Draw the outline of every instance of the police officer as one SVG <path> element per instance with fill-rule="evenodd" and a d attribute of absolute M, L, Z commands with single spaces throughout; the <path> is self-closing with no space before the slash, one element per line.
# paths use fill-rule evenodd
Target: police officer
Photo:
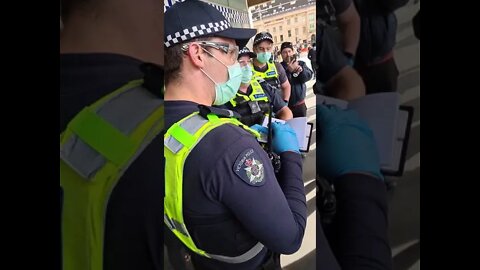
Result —
<path fill-rule="evenodd" d="M 143 0 L 132 0 L 118 1 L 114 0 L 90 1 L 71 0 L 62 2 L 62 18 L 64 25 L 60 39 L 60 189 L 63 194 L 61 201 L 61 222 L 62 270 L 82 270 L 163 269 L 163 229 L 162 202 L 164 167 L 161 158 L 163 154 L 163 137 L 158 135 L 162 129 L 163 113 L 161 94 L 163 83 L 163 46 L 157 46 L 162 43 L 163 19 L 158 16 L 163 13 L 161 4 L 155 1 Z M 125 18 L 130 18 L 127 24 Z"/>
<path fill-rule="evenodd" d="M 251 64 L 256 55 L 246 47 L 245 47 L 239 51 L 238 61 L 242 69 L 242 82 L 236 96 L 226 103 L 226 108 L 235 111 L 241 115 L 240 121 L 249 126 L 256 124 L 262 125 L 264 119 L 269 113 L 271 104 L 276 118 L 287 120 L 292 119 L 292 113 L 285 102 L 282 99 L 278 91 L 275 89 L 263 79 L 252 79 L 253 74 Z"/>
<path fill-rule="evenodd" d="M 289 101 L 289 106 L 292 111 L 294 117 L 305 117 L 307 114 L 307 108 L 305 102 L 307 88 L 305 83 L 311 79 L 313 75 L 313 71 L 307 67 L 306 63 L 302 61 L 296 59 L 295 52 L 293 46 L 291 42 L 285 42 L 281 44 L 281 52 L 283 61 L 281 63 L 285 70 L 287 75 L 288 80 L 291 86 L 291 95 Z"/>
<path fill-rule="evenodd" d="M 254 71 L 253 78 L 261 78 L 265 80 L 269 83 L 276 88 L 281 90 L 282 97 L 285 102 L 288 103 L 291 93 L 291 87 L 286 75 L 284 68 L 280 64 L 276 62 L 271 62 L 273 46 L 273 38 L 271 34 L 267 32 L 259 32 L 255 37 L 253 43 L 253 50 L 257 56 L 252 63 L 252 67 Z"/>
<path fill-rule="evenodd" d="M 240 86 L 242 71 L 237 61 L 238 51 L 237 42 L 245 44 L 248 39 L 255 34 L 255 30 L 234 28 L 217 9 L 201 1 L 192 0 L 176 3 L 165 12 L 165 21 L 169 22 L 165 28 L 165 83 L 165 125 L 168 130 L 165 135 L 165 223 L 168 228 L 166 232 L 170 238 L 167 242 L 170 255 L 175 252 L 175 242 L 181 242 L 188 252 L 185 262 L 191 262 L 196 269 L 256 269 L 263 267 L 280 268 L 279 259 L 274 253 L 291 254 L 298 250 L 303 238 L 306 222 L 306 201 L 302 176 L 302 161 L 295 133 L 288 125 L 277 124 L 273 126 L 273 150 L 282 157 L 282 168 L 277 179 L 267 155 L 255 140 L 257 133 L 231 117 L 231 112 L 211 107 L 229 102 L 236 94 Z"/>

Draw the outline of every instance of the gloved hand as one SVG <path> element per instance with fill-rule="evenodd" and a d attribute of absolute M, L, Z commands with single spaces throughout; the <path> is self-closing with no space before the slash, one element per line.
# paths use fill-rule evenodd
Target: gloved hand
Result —
<path fill-rule="evenodd" d="M 317 105 L 317 124 L 319 135 L 317 139 L 317 157 L 316 161 L 317 171 L 319 175 L 331 180 L 348 173 L 364 173 L 373 175 L 383 180 L 383 176 L 380 171 L 380 165 L 377 147 L 372 131 L 364 121 L 360 119 L 357 113 L 351 110 L 341 110 L 339 107 L 330 105 Z"/>
<path fill-rule="evenodd" d="M 255 130 L 259 132 L 259 133 L 268 134 L 268 129 L 265 127 L 258 124 L 257 124 L 250 126 L 250 128 Z"/>
<path fill-rule="evenodd" d="M 272 149 L 274 153 L 280 154 L 284 152 L 289 151 L 299 153 L 299 147 L 297 137 L 295 131 L 287 123 L 285 124 L 274 122 L 272 124 L 273 132 Z"/>

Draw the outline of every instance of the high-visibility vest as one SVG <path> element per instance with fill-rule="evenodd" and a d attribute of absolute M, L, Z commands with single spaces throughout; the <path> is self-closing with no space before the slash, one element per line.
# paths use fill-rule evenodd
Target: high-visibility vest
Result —
<path fill-rule="evenodd" d="M 164 111 L 163 100 L 142 87 L 143 80 L 134 80 L 91 105 L 86 107 L 69 122 L 64 132 L 60 133 L 60 184 L 63 191 L 63 198 L 61 222 L 62 237 L 62 258 L 63 270 L 103 270 L 103 265 L 105 220 L 108 202 L 112 191 L 121 177 L 129 167 L 150 143 L 164 128 Z"/>
<path fill-rule="evenodd" d="M 167 226 L 185 246 L 195 253 L 205 257 L 232 264 L 245 262 L 253 258 L 260 253 L 264 246 L 259 242 L 244 254 L 234 257 L 212 254 L 205 251 L 197 247 L 188 231 L 184 221 L 183 210 L 183 168 L 189 154 L 208 132 L 224 124 L 232 124 L 243 128 L 255 136 L 259 136 L 258 132 L 249 128 L 236 119 L 232 118 L 220 118 L 216 115 L 212 113 L 208 114 L 206 118 L 202 116 L 196 111 L 171 126 L 167 131 L 164 136 L 165 175 L 164 221 Z"/>
<path fill-rule="evenodd" d="M 267 70 L 263 72 L 258 71 L 254 69 L 253 63 L 250 63 L 253 73 L 252 79 L 263 79 L 269 83 L 271 85 L 278 89 L 280 89 L 281 85 L 280 86 L 279 76 L 275 63 L 267 62 Z"/>

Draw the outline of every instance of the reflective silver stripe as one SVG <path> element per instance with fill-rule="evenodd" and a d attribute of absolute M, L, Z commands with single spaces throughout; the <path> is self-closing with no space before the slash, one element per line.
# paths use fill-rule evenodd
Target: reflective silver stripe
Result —
<path fill-rule="evenodd" d="M 97 108 L 97 114 L 115 127 L 120 131 L 126 135 L 128 135 L 154 111 L 163 103 L 163 101 L 144 88 L 140 86 L 135 88 L 130 89 L 107 101 L 101 107 Z"/>
<path fill-rule="evenodd" d="M 208 122 L 208 120 L 201 116 L 197 114 L 186 119 L 178 125 L 192 135 L 194 134 L 203 126 Z M 171 151 L 175 154 L 179 152 L 183 147 L 183 144 L 174 138 L 173 136 L 169 135 L 164 140 L 164 145 Z"/>
<path fill-rule="evenodd" d="M 196 132 L 205 124 L 209 121 L 208 120 L 201 116 L 197 114 L 196 114 L 187 119 L 181 123 L 180 122 L 180 126 L 186 130 L 188 132 L 193 135 Z"/>
<path fill-rule="evenodd" d="M 67 164 L 76 172 L 85 179 L 89 179 L 91 175 L 94 175 L 98 169 L 102 167 L 106 162 L 105 158 L 77 137 L 74 135 L 62 145 L 60 147 L 60 158 Z"/>
<path fill-rule="evenodd" d="M 253 258 L 261 252 L 264 247 L 265 246 L 261 243 L 259 242 L 249 250 L 243 254 L 239 256 L 234 257 L 230 257 L 221 255 L 216 255 L 207 253 L 207 255 L 213 259 L 224 262 L 232 264 L 236 264 L 245 262 Z"/>
<path fill-rule="evenodd" d="M 240 256 L 232 257 L 222 255 L 218 255 L 212 254 L 205 252 L 210 258 L 227 263 L 236 264 L 245 262 L 253 258 L 261 252 L 264 247 L 262 243 L 259 242 L 249 250 Z M 184 224 L 179 223 L 174 220 L 169 218 L 168 216 L 164 214 L 164 221 L 168 228 L 173 231 L 173 228 L 186 236 L 189 236 L 188 232 Z"/>
<path fill-rule="evenodd" d="M 171 231 L 173 231 L 175 229 L 174 225 L 165 213 L 164 215 L 164 222 Z"/>
<path fill-rule="evenodd" d="M 176 154 L 183 148 L 183 144 L 182 144 L 173 137 L 171 136 L 167 136 L 164 140 L 164 145 L 171 151 L 175 154 Z"/>
<path fill-rule="evenodd" d="M 185 225 L 185 224 L 180 223 L 177 221 L 168 217 L 165 213 L 164 215 L 164 220 L 166 224 L 169 228 L 171 230 L 175 229 L 176 230 L 188 237 L 190 237 L 187 229 Z"/>
<path fill-rule="evenodd" d="M 124 134 L 128 135 L 154 111 L 162 105 L 163 101 L 142 87 L 138 86 L 127 90 L 119 94 L 114 96 L 97 109 L 97 114 L 108 122 Z M 103 167 L 106 162 L 105 158 L 99 153 L 85 143 L 75 135 L 72 135 L 64 145 L 60 147 L 60 158 L 79 174 L 87 180 L 92 178 L 99 169 Z M 124 172 L 149 143 L 145 141 L 123 169 Z"/>

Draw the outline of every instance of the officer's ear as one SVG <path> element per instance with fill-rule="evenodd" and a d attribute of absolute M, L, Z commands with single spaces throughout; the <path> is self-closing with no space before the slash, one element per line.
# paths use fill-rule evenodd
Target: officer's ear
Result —
<path fill-rule="evenodd" d="M 206 59 L 208 56 L 200 45 L 196 43 L 191 43 L 188 48 L 186 52 L 186 55 L 190 60 L 194 66 L 201 68 L 205 67 L 206 63 Z"/>

